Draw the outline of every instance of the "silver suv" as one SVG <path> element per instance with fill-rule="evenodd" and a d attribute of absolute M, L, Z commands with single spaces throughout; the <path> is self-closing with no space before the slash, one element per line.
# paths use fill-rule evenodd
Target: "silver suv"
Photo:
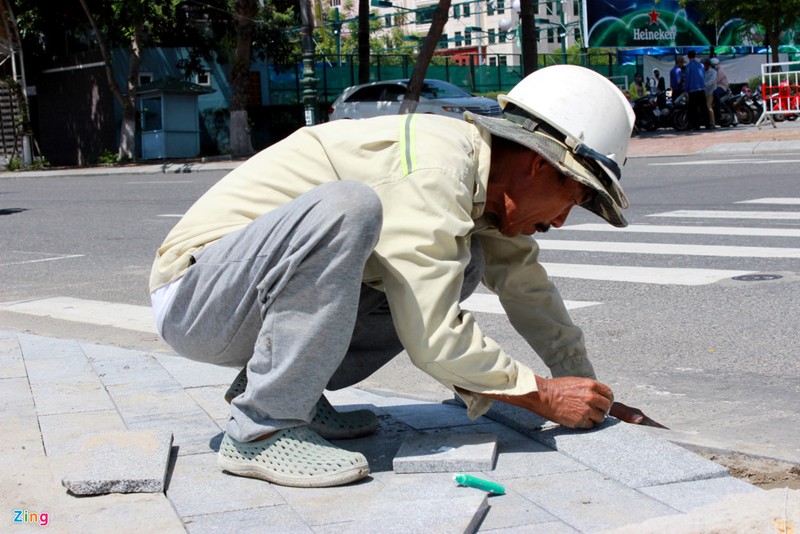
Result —
<path fill-rule="evenodd" d="M 409 79 L 383 81 L 349 87 L 338 97 L 329 110 L 329 119 L 360 119 L 383 115 L 397 114 L 406 92 Z M 501 110 L 496 100 L 476 96 L 450 83 L 434 79 L 425 79 L 421 90 L 419 103 L 415 113 L 432 113 L 461 119 L 466 110 L 476 114 L 492 116 L 501 116 Z"/>

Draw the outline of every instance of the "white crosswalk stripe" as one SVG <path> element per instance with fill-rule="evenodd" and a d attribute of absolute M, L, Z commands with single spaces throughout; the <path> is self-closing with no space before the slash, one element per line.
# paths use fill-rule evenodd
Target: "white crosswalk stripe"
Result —
<path fill-rule="evenodd" d="M 560 236 L 573 235 L 577 232 L 593 232 L 614 233 L 616 241 L 552 239 L 549 235 L 536 236 L 542 251 L 558 251 L 567 257 L 574 252 L 598 252 L 612 254 L 621 254 L 620 258 L 630 258 L 634 255 L 654 255 L 694 257 L 800 259 L 800 249 L 785 246 L 713 245 L 624 241 L 624 238 L 642 234 L 679 235 L 782 238 L 800 238 L 800 229 L 757 227 L 638 224 L 619 229 L 606 224 L 592 223 L 565 226 L 558 231 Z M 551 262 L 544 261 L 544 265 L 550 277 L 643 284 L 696 286 L 715 283 L 727 279 L 757 272 L 751 270 L 680 267 L 652 267 L 618 264 Z M 64 297 L 54 297 L 24 301 L 0 303 L 0 310 L 92 324 L 109 326 L 150 333 L 156 332 L 151 309 L 147 306 L 138 306 Z M 648 215 L 652 217 L 662 217 L 696 219 L 715 219 L 720 218 L 783 221 L 800 219 L 800 211 L 733 211 L 679 210 Z M 496 314 L 505 314 L 496 295 L 481 292 L 473 295 L 462 304 L 465 309 L 477 312 Z M 791 206 L 800 204 L 800 197 L 747 199 L 737 203 L 746 204 L 765 204 Z M 602 305 L 602 302 L 565 300 L 568 310 Z M 163 218 L 176 216 L 164 213 Z"/>

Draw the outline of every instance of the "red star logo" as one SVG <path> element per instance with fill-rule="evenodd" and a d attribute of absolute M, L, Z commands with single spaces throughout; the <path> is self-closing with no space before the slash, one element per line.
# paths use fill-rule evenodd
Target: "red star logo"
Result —
<path fill-rule="evenodd" d="M 657 12 L 656 11 L 654 6 L 651 11 L 648 15 L 650 19 L 650 25 L 657 24 L 658 24 L 659 13 Z"/>

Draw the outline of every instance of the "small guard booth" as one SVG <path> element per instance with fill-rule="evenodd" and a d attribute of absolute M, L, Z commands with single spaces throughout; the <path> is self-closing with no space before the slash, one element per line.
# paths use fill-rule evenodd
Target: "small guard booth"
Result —
<path fill-rule="evenodd" d="M 171 77 L 166 77 L 140 87 L 137 92 L 140 117 L 142 159 L 188 158 L 198 156 L 200 152 L 200 138 L 198 96 L 215 92 L 212 88 Z"/>

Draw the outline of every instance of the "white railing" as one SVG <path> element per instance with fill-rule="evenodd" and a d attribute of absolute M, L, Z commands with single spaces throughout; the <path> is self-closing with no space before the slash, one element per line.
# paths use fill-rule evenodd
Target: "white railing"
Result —
<path fill-rule="evenodd" d="M 769 119 L 774 128 L 776 120 L 795 119 L 800 115 L 800 62 L 782 62 L 780 63 L 765 63 L 761 65 L 761 91 L 763 102 L 763 113 L 755 125 L 760 128 L 763 121 Z"/>

